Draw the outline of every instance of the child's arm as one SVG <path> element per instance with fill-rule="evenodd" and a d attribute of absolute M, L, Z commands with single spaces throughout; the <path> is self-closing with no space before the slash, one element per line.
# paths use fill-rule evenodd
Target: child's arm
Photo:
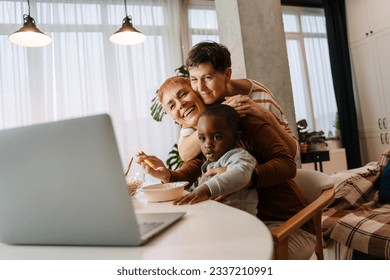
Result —
<path fill-rule="evenodd" d="M 214 176 L 209 179 L 205 182 L 210 189 L 211 197 L 215 198 L 221 195 L 230 194 L 240 190 L 248 186 L 248 184 L 251 180 L 252 174 L 257 162 L 255 158 L 250 154 L 246 151 L 242 149 L 237 148 L 229 152 L 228 156 L 223 158 L 219 160 L 219 164 L 227 168 L 226 172 Z"/>
<path fill-rule="evenodd" d="M 210 191 L 207 185 L 203 183 L 203 185 L 197 187 L 194 191 L 179 198 L 174 201 L 174 204 L 178 205 L 189 204 L 193 204 L 210 199 L 211 195 Z"/>
<path fill-rule="evenodd" d="M 188 161 L 193 159 L 198 156 L 201 152 L 200 145 L 199 146 L 198 132 L 196 131 L 190 135 L 186 136 L 183 137 L 179 145 L 178 144 L 178 149 L 180 157 L 183 161 Z"/>
<path fill-rule="evenodd" d="M 235 153 L 235 155 L 225 160 L 228 166 L 227 168 L 216 168 L 208 174 L 216 174 L 215 176 L 205 182 L 199 186 L 192 192 L 181 197 L 174 201 L 174 204 L 182 205 L 183 204 L 194 204 L 212 198 L 220 197 L 222 195 L 228 195 L 248 186 L 248 182 L 250 182 L 251 176 L 256 164 L 256 159 L 244 150 L 240 150 L 240 152 Z M 223 170 L 227 170 L 225 172 L 221 173 Z"/>

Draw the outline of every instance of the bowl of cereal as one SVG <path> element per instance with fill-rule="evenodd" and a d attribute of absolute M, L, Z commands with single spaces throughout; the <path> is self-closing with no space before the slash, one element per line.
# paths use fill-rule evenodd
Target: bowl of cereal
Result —
<path fill-rule="evenodd" d="M 142 192 L 143 192 L 147 200 L 151 202 L 157 202 L 170 201 L 178 198 L 182 196 L 184 192 L 184 187 L 188 185 L 190 183 L 186 181 L 180 181 L 182 182 L 162 183 L 145 186 L 142 188 Z"/>

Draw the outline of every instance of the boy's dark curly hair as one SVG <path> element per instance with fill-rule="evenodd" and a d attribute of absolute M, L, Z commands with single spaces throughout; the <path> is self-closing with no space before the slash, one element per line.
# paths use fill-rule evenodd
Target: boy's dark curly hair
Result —
<path fill-rule="evenodd" d="M 240 129 L 240 118 L 238 112 L 232 107 L 228 105 L 224 104 L 215 104 L 208 106 L 204 112 L 202 113 L 200 117 L 207 116 L 218 116 L 223 117 L 233 133 L 233 135 L 237 135 L 239 133 Z"/>

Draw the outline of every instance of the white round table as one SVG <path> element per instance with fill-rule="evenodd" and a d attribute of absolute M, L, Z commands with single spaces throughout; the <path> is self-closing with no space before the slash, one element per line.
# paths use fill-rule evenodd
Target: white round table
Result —
<path fill-rule="evenodd" d="M 270 232 L 263 222 L 254 216 L 242 211 L 211 200 L 191 205 L 184 205 L 180 206 L 174 205 L 170 202 L 156 203 L 148 202 L 141 194 L 136 198 L 132 198 L 133 205 L 137 213 L 156 212 L 174 212 L 183 211 L 187 214 L 179 221 L 145 244 L 139 247 L 115 247 L 81 246 L 29 246 L 0 244 L 0 259 L 14 260 L 19 259 L 54 259 L 79 260 L 83 259 L 94 260 L 120 259 L 151 260 L 200 260 L 204 259 L 225 260 L 229 259 L 236 260 L 245 259 L 243 260 L 271 259 L 273 254 L 273 242 Z"/>

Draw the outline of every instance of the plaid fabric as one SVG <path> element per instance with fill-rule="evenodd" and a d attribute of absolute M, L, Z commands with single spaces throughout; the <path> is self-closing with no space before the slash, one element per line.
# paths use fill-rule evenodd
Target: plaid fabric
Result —
<path fill-rule="evenodd" d="M 378 162 L 368 164 L 363 168 L 356 169 L 343 172 L 346 178 L 339 183 L 335 187 L 336 192 L 334 201 L 324 210 L 322 220 L 324 241 L 332 239 L 347 246 L 378 258 L 390 259 L 390 204 L 380 204 L 378 201 L 378 191 L 376 183 L 387 161 L 390 157 L 390 149 L 384 152 Z M 340 173 L 333 175 L 340 176 Z"/>

